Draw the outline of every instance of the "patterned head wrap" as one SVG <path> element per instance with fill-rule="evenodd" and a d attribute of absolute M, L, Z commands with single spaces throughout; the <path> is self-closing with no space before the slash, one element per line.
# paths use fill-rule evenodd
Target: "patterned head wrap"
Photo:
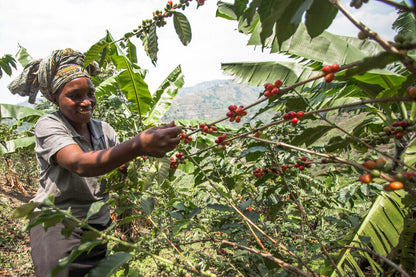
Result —
<path fill-rule="evenodd" d="M 68 48 L 64 50 L 56 50 L 47 58 L 32 61 L 26 65 L 22 73 L 13 81 L 8 86 L 9 90 L 14 94 L 18 94 L 21 96 L 29 96 L 29 103 L 34 103 L 39 89 L 47 100 L 54 102 L 55 95 L 63 85 L 72 80 L 81 77 L 88 77 L 96 75 L 98 72 L 98 66 L 91 64 L 85 69 L 83 68 L 84 55 L 81 53 Z"/>

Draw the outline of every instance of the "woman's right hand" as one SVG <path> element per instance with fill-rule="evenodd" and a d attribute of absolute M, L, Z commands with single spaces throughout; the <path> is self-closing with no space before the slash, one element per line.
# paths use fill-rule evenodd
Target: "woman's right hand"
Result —
<path fill-rule="evenodd" d="M 182 127 L 175 125 L 173 121 L 167 125 L 159 127 L 154 127 L 144 131 L 137 135 L 134 139 L 137 139 L 139 144 L 138 145 L 145 156 L 162 157 L 168 152 L 174 149 L 178 145 L 180 141 L 179 134 L 181 133 Z"/>

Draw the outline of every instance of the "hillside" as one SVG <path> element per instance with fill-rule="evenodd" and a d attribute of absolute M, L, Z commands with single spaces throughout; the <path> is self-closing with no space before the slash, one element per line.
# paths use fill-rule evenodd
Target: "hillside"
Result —
<path fill-rule="evenodd" d="M 162 119 L 162 121 L 166 121 L 184 119 L 195 119 L 211 121 L 224 117 L 228 109 L 228 106 L 232 104 L 245 106 L 258 100 L 258 96 L 262 92 L 262 88 L 239 84 L 229 80 L 216 80 L 199 84 L 195 86 L 181 89 L 178 93 L 178 95 L 173 101 L 171 107 Z M 254 109 L 260 109 L 257 105 Z"/>

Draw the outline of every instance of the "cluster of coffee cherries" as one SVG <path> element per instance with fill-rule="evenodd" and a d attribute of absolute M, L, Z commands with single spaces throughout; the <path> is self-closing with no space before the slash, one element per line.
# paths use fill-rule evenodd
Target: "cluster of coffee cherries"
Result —
<path fill-rule="evenodd" d="M 272 166 L 264 168 L 257 168 L 252 171 L 253 175 L 254 175 L 258 178 L 261 178 L 267 174 L 275 174 L 279 175 L 285 172 L 289 169 L 293 168 L 297 168 L 300 172 L 301 171 L 305 170 L 305 168 L 310 168 L 313 161 L 312 159 L 309 159 L 305 156 L 301 157 L 297 157 L 297 163 L 293 164 L 283 164 L 279 167 L 280 166 Z"/>
<path fill-rule="evenodd" d="M 333 81 L 335 77 L 335 73 L 339 71 L 340 68 L 338 64 L 333 64 L 331 65 L 325 65 L 322 69 L 322 70 L 325 75 L 325 82 L 329 83 Z"/>
<path fill-rule="evenodd" d="M 410 132 L 414 131 L 416 127 L 414 121 L 408 120 L 402 120 L 404 121 L 399 121 L 393 122 L 392 126 L 391 127 L 387 126 L 383 128 L 383 130 L 387 136 L 392 136 L 396 138 L 397 139 L 401 139 L 407 134 Z"/>
<path fill-rule="evenodd" d="M 298 157 L 297 159 L 297 163 L 293 164 L 290 164 L 287 165 L 282 163 L 281 168 L 284 173 L 287 169 L 293 168 L 297 168 L 301 171 L 305 170 L 305 168 L 310 168 L 313 161 L 312 159 L 309 159 L 305 156 L 301 157 Z"/>
<path fill-rule="evenodd" d="M 226 116 L 230 118 L 229 121 L 232 122 L 234 121 L 238 123 L 240 122 L 242 117 L 246 115 L 247 115 L 247 113 L 244 109 L 244 106 L 242 106 L 230 105 L 228 108 L 229 110 L 226 115 Z"/>
<path fill-rule="evenodd" d="M 227 137 L 227 136 L 228 135 L 224 134 L 220 136 L 215 140 L 215 142 L 218 146 L 217 147 L 218 150 L 222 150 L 228 145 L 230 145 L 230 141 L 225 141 Z"/>
<path fill-rule="evenodd" d="M 363 183 L 369 183 L 375 178 L 379 177 L 381 174 L 380 170 L 381 170 L 385 169 L 386 163 L 386 159 L 383 157 L 381 157 L 376 160 L 368 160 L 361 164 L 367 169 L 371 170 L 370 173 L 367 173 L 360 175 L 359 180 Z"/>
<path fill-rule="evenodd" d="M 184 140 L 184 143 L 187 144 L 191 141 L 192 141 L 192 137 L 188 136 L 185 132 L 184 130 L 181 131 L 180 140 Z"/>
<path fill-rule="evenodd" d="M 202 122 L 199 126 L 202 131 L 203 134 L 208 134 L 206 133 L 212 134 L 212 133 L 217 131 L 219 129 L 214 125 L 209 126 L 203 123 Z"/>
<path fill-rule="evenodd" d="M 267 174 L 276 174 L 278 175 L 283 174 L 278 166 L 269 166 L 271 167 L 263 168 L 257 168 L 252 171 L 253 175 L 258 178 L 260 179 L 261 178 Z"/>
<path fill-rule="evenodd" d="M 411 48 L 413 43 L 413 39 L 411 35 L 407 34 L 406 35 L 402 34 L 398 34 L 394 37 L 394 41 L 393 46 L 397 48 L 398 49 L 407 49 Z"/>
<path fill-rule="evenodd" d="M 372 182 L 374 178 L 380 177 L 382 171 L 386 172 L 390 172 L 392 170 L 387 165 L 385 157 L 381 157 L 376 160 L 368 160 L 361 164 L 366 168 L 371 170 L 370 173 L 367 173 L 360 175 L 359 180 L 363 183 L 368 183 Z M 404 183 L 409 182 L 416 183 L 416 172 L 404 172 L 402 173 L 397 173 L 393 176 L 395 180 L 383 186 L 383 191 L 392 191 L 402 189 L 404 188 Z"/>
<path fill-rule="evenodd" d="M 177 168 L 179 163 L 185 164 L 185 160 L 183 159 L 184 153 L 182 152 L 175 154 L 175 157 L 170 157 L 170 169 L 174 170 L 175 169 Z"/>
<path fill-rule="evenodd" d="M 291 120 L 292 125 L 295 126 L 298 122 L 298 120 L 304 116 L 304 112 L 302 111 L 297 112 L 291 111 L 283 115 L 283 119 L 287 121 L 290 120 Z"/>
<path fill-rule="evenodd" d="M 276 80 L 274 84 L 270 83 L 265 84 L 264 86 L 265 90 L 264 95 L 267 99 L 268 98 L 275 96 L 279 94 L 279 89 L 283 84 L 284 83 L 280 80 Z"/>
<path fill-rule="evenodd" d="M 298 170 L 302 171 L 306 168 L 310 168 L 313 161 L 312 159 L 309 159 L 305 156 L 301 157 L 298 157 L 297 159 L 298 161 L 295 165 L 294 163 L 294 167 L 300 169 Z"/>

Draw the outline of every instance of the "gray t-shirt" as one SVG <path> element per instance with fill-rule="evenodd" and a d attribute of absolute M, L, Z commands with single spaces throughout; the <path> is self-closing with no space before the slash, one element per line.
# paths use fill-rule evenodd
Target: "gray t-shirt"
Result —
<path fill-rule="evenodd" d="M 83 136 L 78 134 L 65 118 L 59 111 L 52 114 L 48 114 L 41 117 L 35 125 L 35 150 L 37 159 L 40 166 L 40 171 L 39 188 L 36 195 L 31 201 L 34 202 L 42 202 L 49 194 L 53 194 L 55 198 L 55 204 L 59 209 L 67 210 L 70 206 L 72 215 L 80 219 L 86 218 L 90 205 L 96 201 L 107 201 L 109 196 L 105 193 L 106 187 L 106 181 L 104 177 L 99 181 L 100 176 L 94 177 L 82 177 L 62 167 L 55 161 L 54 156 L 59 150 L 66 146 L 77 143 L 84 152 L 107 149 L 119 143 L 116 133 L 110 125 L 102 121 L 91 119 L 88 125 L 91 135 L 92 146 Z M 89 224 L 107 224 L 110 219 L 110 211 L 108 206 L 104 205 L 100 212 L 92 216 L 89 220 Z"/>

